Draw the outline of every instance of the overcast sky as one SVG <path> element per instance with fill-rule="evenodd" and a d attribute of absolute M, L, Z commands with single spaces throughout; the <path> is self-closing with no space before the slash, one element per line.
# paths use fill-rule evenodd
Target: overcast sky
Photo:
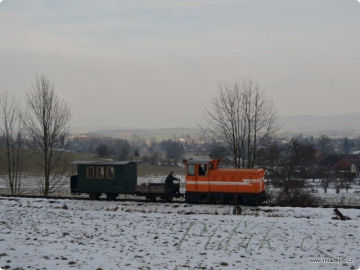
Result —
<path fill-rule="evenodd" d="M 19 99 L 23 99 L 27 90 L 37 74 L 45 74 L 54 82 L 59 95 L 71 104 L 73 116 L 72 127 L 191 127 L 202 120 L 203 111 L 210 103 L 217 90 L 218 84 L 249 76 L 259 82 L 273 100 L 280 115 L 311 114 L 340 114 L 360 111 L 360 4 L 355 0 L 170 0 L 117 0 L 105 1 L 83 0 L 5 0 L 0 5 L 0 88 L 16 94 Z"/>

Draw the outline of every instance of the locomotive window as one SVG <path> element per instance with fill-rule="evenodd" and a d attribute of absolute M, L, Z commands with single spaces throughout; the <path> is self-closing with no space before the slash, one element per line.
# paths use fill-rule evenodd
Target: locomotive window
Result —
<path fill-rule="evenodd" d="M 207 175 L 207 165 L 203 164 L 201 165 L 199 165 L 199 175 L 202 176 L 203 176 Z"/>
<path fill-rule="evenodd" d="M 114 167 L 106 167 L 106 178 L 109 179 L 114 179 Z"/>
<path fill-rule="evenodd" d="M 96 178 L 99 179 L 103 179 L 104 177 L 104 167 L 96 167 Z"/>
<path fill-rule="evenodd" d="M 190 176 L 194 176 L 195 174 L 195 165 L 191 165 L 193 164 L 189 165 L 188 166 L 188 175 Z"/>
<path fill-rule="evenodd" d="M 86 167 L 86 175 L 87 179 L 94 179 L 94 167 Z"/>

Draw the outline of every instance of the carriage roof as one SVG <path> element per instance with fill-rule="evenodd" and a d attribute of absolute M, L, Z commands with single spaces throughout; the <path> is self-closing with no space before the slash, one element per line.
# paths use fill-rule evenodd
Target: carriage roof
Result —
<path fill-rule="evenodd" d="M 111 166 L 122 165 L 126 165 L 131 163 L 135 163 L 132 161 L 75 161 L 70 164 L 72 165 L 106 165 Z"/>

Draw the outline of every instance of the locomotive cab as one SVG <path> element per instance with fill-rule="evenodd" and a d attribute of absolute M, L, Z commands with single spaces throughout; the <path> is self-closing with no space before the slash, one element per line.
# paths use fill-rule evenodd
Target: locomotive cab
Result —
<path fill-rule="evenodd" d="M 186 183 L 186 189 L 185 198 L 187 202 L 192 203 L 206 202 L 237 203 L 253 205 L 258 204 L 265 200 L 265 190 L 264 177 L 265 171 L 261 169 L 223 169 L 218 167 L 220 159 L 213 160 L 207 159 L 191 159 L 187 160 L 184 160 L 185 165 Z"/>
<path fill-rule="evenodd" d="M 209 173 L 213 170 L 218 168 L 218 163 L 220 162 L 220 158 L 216 160 L 194 160 L 184 161 L 186 165 L 186 179 L 190 179 L 188 180 L 194 179 L 200 177 L 208 177 Z"/>

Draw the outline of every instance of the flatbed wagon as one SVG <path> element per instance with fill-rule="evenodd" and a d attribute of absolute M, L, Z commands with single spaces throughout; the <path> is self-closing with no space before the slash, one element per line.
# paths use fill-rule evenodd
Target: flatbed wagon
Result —
<path fill-rule="evenodd" d="M 168 201 L 172 201 L 173 198 L 178 198 L 182 196 L 182 195 L 179 190 L 181 185 L 177 184 L 173 184 L 169 185 L 164 183 L 148 183 L 146 184 L 142 184 L 135 187 L 135 195 L 139 196 L 143 196 L 147 198 L 146 199 L 150 201 L 155 201 L 158 197 L 162 200 Z"/>

